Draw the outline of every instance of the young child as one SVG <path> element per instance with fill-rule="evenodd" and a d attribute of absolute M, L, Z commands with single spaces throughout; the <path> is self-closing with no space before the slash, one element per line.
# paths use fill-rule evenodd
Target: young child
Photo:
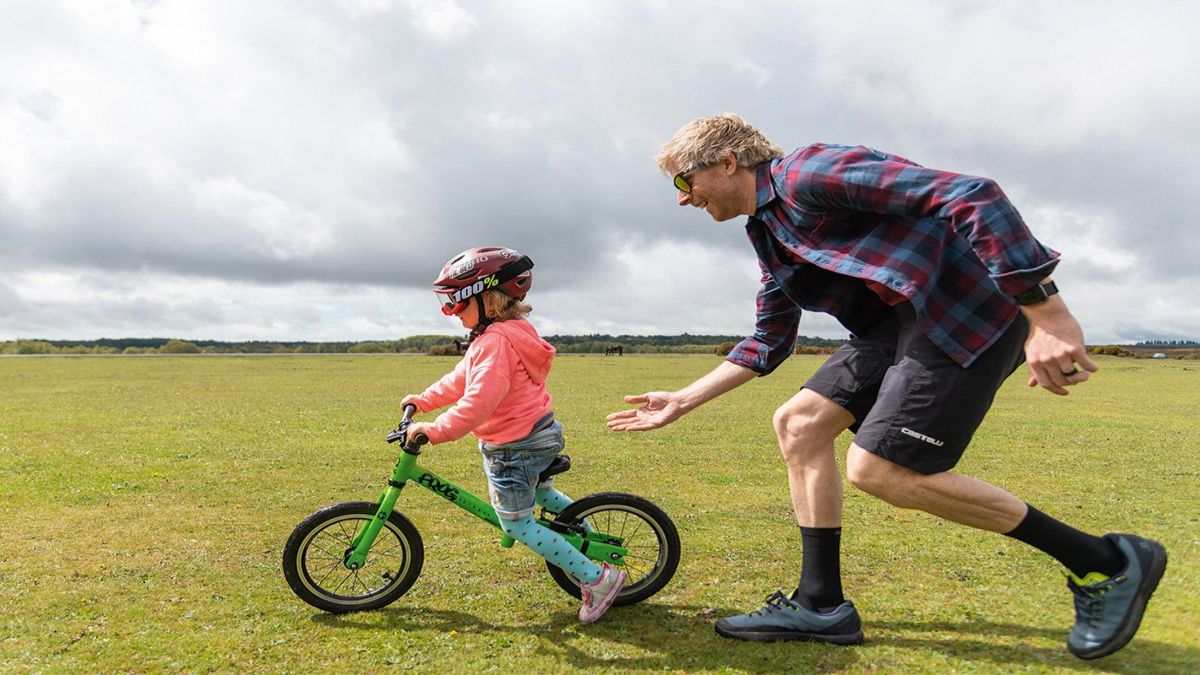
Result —
<path fill-rule="evenodd" d="M 414 404 L 421 413 L 454 404 L 430 423 L 411 423 L 407 434 L 425 433 L 433 445 L 453 441 L 472 431 L 479 440 L 491 500 L 505 532 L 580 581 L 583 603 L 578 616 L 584 624 L 596 621 L 610 607 L 628 578 L 625 572 L 604 563 L 596 564 L 556 533 L 538 524 L 533 517 L 534 504 L 558 513 L 572 501 L 553 487 L 553 478 L 538 484 L 539 474 L 547 468 L 564 446 L 562 426 L 554 418 L 545 384 L 555 352 L 524 318 L 532 309 L 523 301 L 532 284 L 532 260 L 509 248 L 480 247 L 465 251 L 448 261 L 433 284 L 445 315 L 458 317 L 471 334 L 466 354 L 453 370 L 418 395 L 406 395 L 400 405 Z"/>

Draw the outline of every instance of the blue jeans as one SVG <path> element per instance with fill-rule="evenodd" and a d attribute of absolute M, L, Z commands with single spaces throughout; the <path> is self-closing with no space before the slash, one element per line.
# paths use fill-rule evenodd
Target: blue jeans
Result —
<path fill-rule="evenodd" d="M 499 517 L 506 520 L 520 520 L 533 513 L 540 473 L 546 469 L 565 446 L 562 425 L 555 420 L 547 427 L 518 440 L 503 444 L 495 445 L 480 441 L 479 445 L 483 458 L 483 469 L 488 479 L 490 500 Z"/>

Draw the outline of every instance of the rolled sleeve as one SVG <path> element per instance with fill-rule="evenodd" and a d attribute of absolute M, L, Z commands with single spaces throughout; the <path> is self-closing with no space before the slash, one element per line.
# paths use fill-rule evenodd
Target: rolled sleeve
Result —
<path fill-rule="evenodd" d="M 754 334 L 740 341 L 725 359 L 731 363 L 748 368 L 762 376 L 770 374 L 793 353 L 801 314 L 801 310 L 779 287 L 760 262 L 760 267 L 763 271 L 762 284 L 756 298 L 756 325 Z"/>

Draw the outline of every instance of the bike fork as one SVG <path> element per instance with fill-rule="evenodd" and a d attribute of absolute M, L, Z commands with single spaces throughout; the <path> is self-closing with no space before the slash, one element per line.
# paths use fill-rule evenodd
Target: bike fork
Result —
<path fill-rule="evenodd" d="M 389 486 L 381 496 L 378 505 L 375 515 L 368 525 L 355 536 L 345 554 L 344 565 L 347 569 L 356 570 L 361 568 L 367 558 L 367 554 L 392 511 L 404 484 L 389 480 Z"/>

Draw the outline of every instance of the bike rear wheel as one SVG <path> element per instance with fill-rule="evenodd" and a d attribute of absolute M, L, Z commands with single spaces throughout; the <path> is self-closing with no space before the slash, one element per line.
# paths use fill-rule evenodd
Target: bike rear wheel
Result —
<path fill-rule="evenodd" d="M 283 555 L 283 571 L 289 586 L 305 602 L 324 611 L 340 613 L 377 609 L 391 603 L 408 591 L 419 575 L 423 564 L 423 543 L 415 526 L 399 512 L 390 513 L 372 546 L 362 568 L 351 570 L 344 565 L 353 538 L 372 521 L 378 506 L 371 502 L 346 502 L 321 509 L 299 524 L 288 539 Z"/>
<path fill-rule="evenodd" d="M 593 530 L 610 534 L 623 539 L 627 552 L 624 569 L 629 575 L 629 580 L 615 601 L 614 605 L 626 605 L 642 601 L 654 595 L 669 582 L 676 570 L 680 556 L 680 542 L 676 527 L 664 511 L 644 498 L 622 493 L 599 493 L 576 500 L 559 514 L 557 521 L 578 525 L 586 521 Z M 548 571 L 556 583 L 566 592 L 576 598 L 581 596 L 580 587 L 575 579 L 556 565 L 547 562 Z"/>

